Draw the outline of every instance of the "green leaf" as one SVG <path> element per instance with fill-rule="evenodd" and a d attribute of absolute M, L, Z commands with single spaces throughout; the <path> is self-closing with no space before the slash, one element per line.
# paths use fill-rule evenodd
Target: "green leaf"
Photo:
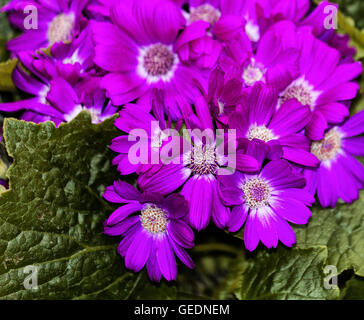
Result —
<path fill-rule="evenodd" d="M 328 247 L 328 264 L 336 266 L 339 274 L 343 271 L 349 269 L 353 269 L 356 274 L 360 276 L 364 276 L 364 216 L 363 212 L 364 202 L 363 192 L 361 198 L 352 204 L 339 204 L 333 209 L 323 209 L 319 207 L 312 208 L 312 217 L 307 226 L 294 227 L 297 239 L 297 247 L 301 248 L 319 245 Z"/>
<path fill-rule="evenodd" d="M 364 278 L 354 277 L 353 278 L 347 281 L 344 289 L 342 292 L 341 299 L 346 300 L 364 300 Z"/>
<path fill-rule="evenodd" d="M 88 112 L 83 112 L 69 124 L 63 124 L 58 128 L 50 121 L 38 125 L 13 119 L 6 119 L 4 133 L 9 155 L 15 159 L 9 170 L 10 190 L 0 194 L 0 299 L 77 299 L 92 298 L 124 299 L 143 296 L 143 293 L 164 299 L 173 296 L 173 289 L 166 290 L 153 285 L 140 274 L 125 271 L 121 257 L 117 254 L 116 247 L 120 239 L 103 235 L 102 223 L 113 209 L 101 196 L 106 186 L 111 184 L 118 176 L 111 164 L 112 154 L 108 147 L 112 138 L 119 134 L 113 125 L 114 117 L 98 125 L 94 125 Z M 24 268 L 30 265 L 38 267 L 38 290 L 32 289 L 26 290 L 24 286 L 25 273 Z"/>
<path fill-rule="evenodd" d="M 250 257 L 245 258 L 240 260 L 235 267 L 236 275 L 234 281 L 230 283 L 235 294 L 238 299 L 246 300 L 267 299 L 277 299 L 281 300 L 286 299 L 292 300 L 293 299 L 336 299 L 339 295 L 339 289 L 325 289 L 324 284 L 324 280 L 326 276 L 323 271 L 326 264 L 327 256 L 327 248 L 324 246 L 315 246 L 315 247 L 304 249 L 292 248 L 292 249 L 280 247 L 271 251 L 263 250 Z"/>
<path fill-rule="evenodd" d="M 16 89 L 12 79 L 12 73 L 17 63 L 17 59 L 11 59 L 13 60 L 9 60 L 6 62 L 0 63 L 0 91 L 15 91 Z"/>
<path fill-rule="evenodd" d="M 8 59 L 9 54 L 6 50 L 6 42 L 11 39 L 15 36 L 15 31 L 11 27 L 7 17 L 6 13 L 2 12 L 0 12 L 0 31 L 1 29 L 0 36 L 0 61 L 4 61 L 4 60 Z M 9 1 L 5 0 L 0 0 L 0 7 L 2 7 Z"/>

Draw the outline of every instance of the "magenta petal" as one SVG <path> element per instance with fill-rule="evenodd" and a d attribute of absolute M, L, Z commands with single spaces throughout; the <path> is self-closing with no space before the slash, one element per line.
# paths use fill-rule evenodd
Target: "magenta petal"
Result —
<path fill-rule="evenodd" d="M 318 166 L 320 162 L 315 155 L 314 155 L 309 152 L 303 150 L 291 148 L 289 147 L 283 147 L 283 158 L 285 159 L 304 166 L 314 167 Z"/>
<path fill-rule="evenodd" d="M 115 191 L 113 186 L 107 186 L 104 193 L 103 196 L 107 201 L 115 203 L 125 203 L 125 199 L 121 198 Z"/>
<path fill-rule="evenodd" d="M 363 133 L 364 131 L 364 110 L 362 110 L 351 117 L 341 126 L 340 130 L 344 133 L 346 137 L 351 137 L 359 135 Z"/>
<path fill-rule="evenodd" d="M 105 222 L 104 227 L 104 233 L 111 236 L 115 236 L 122 235 L 133 227 L 136 223 L 140 222 L 140 217 L 138 216 L 133 216 L 129 218 L 128 218 L 121 222 L 115 225 L 110 227 Z"/>
<path fill-rule="evenodd" d="M 176 255 L 188 268 L 193 269 L 195 266 L 194 262 L 184 249 L 182 248 L 177 244 L 172 241 L 174 240 L 169 240 L 171 247 L 172 245 L 173 250 Z"/>
<path fill-rule="evenodd" d="M 256 227 L 257 231 L 260 239 L 264 245 L 268 248 L 272 248 L 272 247 L 276 248 L 278 244 L 278 238 L 277 231 L 275 227 L 275 215 L 269 207 L 257 208 Z"/>
<path fill-rule="evenodd" d="M 138 201 L 136 200 L 138 200 L 140 196 L 140 192 L 133 186 L 128 183 L 121 180 L 116 180 L 113 185 L 116 192 L 117 192 L 119 196 L 126 200 L 126 202 Z"/>
<path fill-rule="evenodd" d="M 182 220 L 174 220 L 170 221 L 167 227 L 168 231 L 168 233 L 173 240 L 174 241 L 179 245 L 186 248 L 192 248 L 193 246 L 194 234 L 191 228 Z"/>
<path fill-rule="evenodd" d="M 307 135 L 310 139 L 315 140 L 320 140 L 324 138 L 324 133 L 325 131 L 328 127 L 327 121 L 322 113 L 318 111 L 315 111 L 312 116 L 311 122 L 307 125 L 306 129 Z"/>
<path fill-rule="evenodd" d="M 256 159 L 249 155 L 244 154 L 242 151 L 238 150 L 236 154 L 236 169 L 245 172 L 255 172 L 259 171 L 260 167 L 260 164 Z"/>
<path fill-rule="evenodd" d="M 257 246 L 259 242 L 259 238 L 256 225 L 256 209 L 255 212 L 251 211 L 247 219 L 244 232 L 244 241 L 246 248 L 250 251 L 254 251 Z"/>
<path fill-rule="evenodd" d="M 317 109 L 326 119 L 329 123 L 340 123 L 344 121 L 347 116 L 349 116 L 349 111 L 348 107 L 347 107 L 341 103 L 332 102 L 332 103 L 327 104 L 318 106 Z"/>
<path fill-rule="evenodd" d="M 230 215 L 230 219 L 228 223 L 228 231 L 231 232 L 236 232 L 241 229 L 245 221 L 249 211 L 249 210 L 250 209 L 243 204 L 242 205 L 236 206 L 232 208 Z"/>
<path fill-rule="evenodd" d="M 149 257 L 152 248 L 153 242 L 153 237 L 146 232 L 143 228 L 137 234 L 133 240 L 126 253 L 125 258 L 125 264 L 126 268 L 139 272 L 145 265 Z"/>
<path fill-rule="evenodd" d="M 124 239 L 120 242 L 117 250 L 119 254 L 123 257 L 125 257 L 126 254 L 135 237 L 137 236 L 140 231 L 141 233 L 142 228 L 140 224 L 136 224 L 130 228 L 124 235 Z"/>
<path fill-rule="evenodd" d="M 216 182 L 213 187 L 213 193 L 212 214 L 212 219 L 216 226 L 221 229 L 225 228 L 227 224 L 229 219 L 230 211 L 228 207 L 224 206 L 224 204 L 222 203 L 217 190 L 217 182 Z"/>
<path fill-rule="evenodd" d="M 213 194 L 213 183 L 217 183 L 214 177 L 204 176 L 195 176 L 189 179 L 183 188 L 181 194 L 183 194 L 190 204 L 189 220 L 192 227 L 199 231 L 207 227 L 210 220 L 211 214 Z"/>
<path fill-rule="evenodd" d="M 226 187 L 225 185 L 221 184 L 219 186 L 219 192 L 220 196 L 223 201 L 223 203 L 227 205 L 228 206 L 239 205 L 243 203 L 244 202 L 242 190 L 235 187 Z"/>
<path fill-rule="evenodd" d="M 156 253 L 158 264 L 162 274 L 168 281 L 175 280 L 177 276 L 177 268 L 176 261 L 174 256 L 173 251 L 170 245 L 169 240 L 167 235 L 163 235 L 155 239 L 157 246 L 157 251 Z"/>
<path fill-rule="evenodd" d="M 112 225 L 117 223 L 123 220 L 130 215 L 135 212 L 142 210 L 143 206 L 142 204 L 136 203 L 131 203 L 120 207 L 113 212 L 108 219 L 107 222 L 108 225 Z"/>
<path fill-rule="evenodd" d="M 332 167 L 329 169 L 322 165 L 318 170 L 317 191 L 318 196 L 320 203 L 323 207 L 333 207 L 336 205 L 338 198 L 338 192 L 337 190 L 339 186 L 337 182 L 336 175 L 336 171 L 334 171 Z"/>
<path fill-rule="evenodd" d="M 178 165 L 172 163 L 172 164 L 162 166 L 162 168 L 152 176 L 147 175 L 147 174 L 139 176 L 138 180 L 138 184 L 142 190 L 147 190 L 153 192 L 157 192 L 163 194 L 168 194 L 172 192 L 181 186 L 187 180 L 191 173 L 191 170 L 187 168 L 182 164 Z"/>
<path fill-rule="evenodd" d="M 153 244 L 148 261 L 147 262 L 147 269 L 148 275 L 151 280 L 156 282 L 160 282 L 161 278 L 161 274 L 162 275 L 159 267 L 158 262 L 156 255 L 156 249 L 157 251 L 156 243 L 157 242 L 153 241 Z"/>
<path fill-rule="evenodd" d="M 273 209 L 276 214 L 285 219 L 293 223 L 298 224 L 307 224 L 311 216 L 311 212 L 306 206 L 299 201 L 295 199 L 287 198 L 276 197 L 272 197 L 271 204 Z"/>
<path fill-rule="evenodd" d="M 364 137 L 362 136 L 358 136 L 360 137 L 347 138 L 342 140 L 342 146 L 345 151 L 355 156 L 360 157 L 364 157 Z"/>
<path fill-rule="evenodd" d="M 294 232 L 292 228 L 285 220 L 278 216 L 276 216 L 275 226 L 276 228 L 278 237 L 281 242 L 285 245 L 289 247 L 293 247 L 291 246 L 296 243 L 296 237 Z"/>

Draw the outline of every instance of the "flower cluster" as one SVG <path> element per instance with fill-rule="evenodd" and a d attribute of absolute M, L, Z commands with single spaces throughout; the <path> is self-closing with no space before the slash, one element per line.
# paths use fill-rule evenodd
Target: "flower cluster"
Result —
<path fill-rule="evenodd" d="M 324 1 L 313 9 L 309 0 L 55 0 L 12 0 L 4 9 L 12 23 L 24 32 L 8 44 L 8 50 L 21 62 L 12 75 L 17 88 L 29 94 L 29 99 L 0 104 L 0 110 L 6 112 L 23 111 L 21 118 L 37 122 L 51 120 L 57 124 L 72 120 L 81 110 L 88 109 L 95 124 L 119 111 L 115 124 L 122 134 L 113 140 L 110 147 L 117 154 L 113 161 L 121 175 L 104 193 L 105 200 L 122 205 L 105 221 L 104 230 L 107 235 L 122 237 L 118 250 L 128 268 L 139 272 L 145 265 L 151 279 L 155 281 L 176 279 L 177 273 L 175 256 L 191 269 L 194 265 L 186 250 L 194 246 L 194 230 L 204 230 L 211 221 L 219 228 L 232 232 L 243 230 L 245 247 L 252 252 L 260 242 L 268 248 L 276 248 L 279 241 L 290 247 L 297 241 L 290 223 L 303 225 L 308 223 L 316 196 L 322 207 L 334 207 L 340 199 L 348 204 L 359 198 L 359 189 L 364 188 L 364 167 L 355 157 L 364 155 L 364 111 L 350 117 L 350 105 L 360 89 L 356 80 L 362 72 L 361 63 L 354 60 L 355 50 L 349 47 L 349 38 L 335 32 L 332 23 L 337 5 Z M 30 4 L 39 10 L 38 28 L 28 30 L 23 26 L 24 8 Z M 134 186 L 123 181 L 128 174 L 137 178 Z M 38 49 L 51 47 L 50 54 Z M 196 130 L 205 134 L 191 135 Z"/>

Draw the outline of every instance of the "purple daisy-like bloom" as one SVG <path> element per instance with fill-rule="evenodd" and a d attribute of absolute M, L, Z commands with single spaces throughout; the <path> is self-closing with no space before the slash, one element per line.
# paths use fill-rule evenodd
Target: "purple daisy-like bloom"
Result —
<path fill-rule="evenodd" d="M 204 76 L 195 66 L 182 64 L 173 47 L 176 41 L 179 30 L 183 28 L 184 19 L 178 6 L 171 1 L 153 0 L 135 0 L 126 2 L 120 2 L 111 8 L 111 23 L 105 22 L 93 22 L 94 39 L 96 44 L 94 62 L 109 73 L 101 81 L 102 87 L 106 89 L 110 98 L 116 106 L 138 99 L 140 104 L 150 111 L 153 88 L 161 89 L 165 93 L 167 110 L 174 121 L 181 117 L 180 104 L 182 99 L 192 103 L 198 91 L 195 87 L 194 80 L 204 83 Z"/>
<path fill-rule="evenodd" d="M 239 37 L 227 41 L 227 55 L 223 56 L 220 64 L 223 70 L 229 74 L 235 74 L 235 77 L 240 77 L 243 79 L 245 86 L 249 88 L 259 81 L 277 89 L 283 89 L 293 80 L 297 77 L 298 73 L 297 61 L 299 57 L 299 51 L 293 44 L 287 45 L 289 43 L 285 37 L 284 33 L 279 30 L 272 28 L 263 35 L 257 45 L 256 50 L 246 34 L 241 33 Z"/>
<path fill-rule="evenodd" d="M 340 197 L 345 202 L 350 203 L 359 198 L 359 190 L 364 188 L 364 167 L 355 157 L 364 157 L 364 138 L 362 135 L 364 132 L 364 110 L 348 119 L 344 124 L 330 128 L 326 132 L 323 140 L 312 142 L 311 148 L 311 152 L 315 154 L 320 161 L 320 166 L 315 170 L 305 169 L 304 174 L 307 180 L 307 189 L 313 195 L 317 192 L 320 203 L 323 207 L 334 207 Z"/>
<path fill-rule="evenodd" d="M 324 136 L 324 131 L 328 128 L 328 124 L 334 124 L 341 123 L 349 114 L 348 107 L 342 103 L 352 99 L 356 96 L 360 86 L 352 80 L 356 79 L 362 72 L 362 66 L 360 62 L 348 63 L 340 63 L 340 53 L 323 42 L 317 39 L 309 32 L 303 31 L 296 33 L 299 48 L 300 46 L 299 75 L 287 87 L 280 92 L 280 103 L 292 98 L 296 98 L 303 106 L 309 106 L 312 112 L 312 116 L 311 120 L 306 127 L 306 135 L 313 140 L 321 140 Z M 287 22 L 276 24 L 275 28 L 280 29 L 282 34 L 295 34 L 295 26 Z"/>
<path fill-rule="evenodd" d="M 51 49 L 51 55 L 54 59 L 55 65 L 56 63 L 57 73 L 73 85 L 74 84 L 81 79 L 78 79 L 91 71 L 94 66 L 93 62 L 94 54 L 94 45 L 92 41 L 91 29 L 88 25 L 72 43 L 56 43 Z"/>
<path fill-rule="evenodd" d="M 305 136 L 301 132 L 310 121 L 311 117 L 311 113 L 308 106 L 303 106 L 295 99 L 291 99 L 282 104 L 280 108 L 276 110 L 278 95 L 275 90 L 258 83 L 252 87 L 250 94 L 242 105 L 242 111 L 235 111 L 230 114 L 229 121 L 229 128 L 236 128 L 238 138 L 248 139 L 250 141 L 257 139 L 266 142 L 269 147 L 274 150 L 281 147 L 283 153 L 281 156 L 285 159 L 304 166 L 317 166 L 319 162 L 315 156 L 310 153 L 310 140 Z"/>
<path fill-rule="evenodd" d="M 257 246 L 260 240 L 268 248 L 277 247 L 279 240 L 287 246 L 291 247 L 296 241 L 294 232 L 287 221 L 296 224 L 307 224 L 311 214 L 308 208 L 314 201 L 314 197 L 308 192 L 303 189 L 306 183 L 303 175 L 295 173 L 287 162 L 283 160 L 269 161 L 263 168 L 260 173 L 255 175 L 245 174 L 238 171 L 230 176 L 219 176 L 219 193 L 225 205 L 232 207 L 228 227 L 229 232 L 237 232 L 245 223 L 244 238 L 245 247 L 252 252 Z"/>
<path fill-rule="evenodd" d="M 259 38 L 257 27 L 254 28 L 251 17 L 255 17 L 253 8 L 255 1 L 223 0 L 189 0 L 189 11 L 182 11 L 186 21 L 186 27 L 183 31 L 176 44 L 176 48 L 182 61 L 196 61 L 197 65 L 202 68 L 212 68 L 216 63 L 223 49 L 225 40 L 233 38 L 243 31 L 245 23 L 245 28 L 247 35 L 256 40 Z"/>
<path fill-rule="evenodd" d="M 14 39 L 10 40 L 7 44 L 8 50 L 15 54 L 24 51 L 36 51 L 37 49 L 49 47 L 56 43 L 72 40 L 87 23 L 87 19 L 83 17 L 82 12 L 88 0 L 56 0 L 52 1 L 48 0 L 36 0 L 32 1 L 14 0 L 1 9 L 9 13 L 9 21 L 16 27 L 23 31 L 23 34 Z M 37 8 L 37 24 L 36 28 L 26 28 L 25 24 L 26 18 L 30 13 L 24 13 L 29 8 Z"/>
<path fill-rule="evenodd" d="M 28 52 L 22 52 L 18 54 L 20 62 L 27 70 L 26 72 L 20 65 L 16 66 L 12 75 L 13 81 L 16 87 L 32 96 L 28 99 L 5 103 L 0 103 L 0 110 L 6 112 L 26 111 L 21 118 L 24 120 L 32 121 L 37 123 L 49 120 L 53 121 L 57 126 L 62 122 L 69 122 L 83 110 L 87 109 L 91 114 L 93 123 L 98 123 L 113 115 L 117 112 L 117 108 L 108 102 L 104 91 L 99 88 L 99 79 L 89 76 L 87 72 L 92 68 L 92 43 L 89 37 L 89 29 L 85 29 L 78 39 L 70 44 L 55 44 L 52 48 L 53 57 L 48 56 L 42 52 L 35 54 Z M 87 90 L 88 86 L 92 90 Z"/>
<path fill-rule="evenodd" d="M 196 229 L 201 230 L 207 227 L 211 219 L 220 228 L 225 228 L 229 214 L 229 210 L 221 202 L 217 194 L 217 179 L 220 169 L 224 170 L 228 165 L 226 157 L 226 150 L 221 150 L 217 145 L 216 138 L 212 132 L 213 126 L 209 109 L 204 97 L 200 96 L 195 103 L 196 109 L 199 115 L 191 114 L 185 118 L 187 127 L 191 129 L 201 129 L 199 130 L 210 129 L 211 137 L 207 133 L 208 138 L 207 141 L 202 141 L 198 135 L 194 137 L 194 142 L 183 141 L 189 146 L 187 151 L 184 147 L 179 164 L 172 163 L 168 165 L 163 165 L 154 175 L 143 174 L 138 177 L 138 184 L 142 190 L 147 190 L 163 194 L 168 194 L 183 186 L 181 193 L 188 201 L 190 206 L 189 219 L 190 225 Z M 245 172 L 257 172 L 260 168 L 260 163 L 252 156 L 246 154 L 241 150 L 234 150 L 236 162 L 235 167 Z M 229 145 L 228 136 L 224 143 Z"/>
<path fill-rule="evenodd" d="M 110 101 L 105 104 L 106 100 L 105 92 L 100 89 L 96 90 L 91 97 L 90 104 L 82 104 L 76 92 L 69 83 L 62 78 L 56 78 L 50 81 L 49 89 L 42 104 L 34 102 L 28 105 L 26 101 L 20 101 L 16 103 L 0 104 L 0 109 L 4 109 L 8 112 L 10 107 L 14 107 L 12 111 L 23 109 L 27 110 L 20 119 L 36 122 L 43 122 L 49 120 L 54 122 L 57 126 L 63 122 L 68 122 L 75 118 L 80 112 L 85 110 L 89 111 L 93 123 L 100 123 L 113 115 L 117 112 L 117 108 L 112 105 Z"/>
<path fill-rule="evenodd" d="M 119 180 L 105 189 L 104 198 L 111 202 L 125 204 L 114 211 L 104 224 L 104 233 L 113 236 L 119 236 L 123 238 L 118 247 L 119 254 L 125 258 L 125 267 L 138 272 L 146 265 L 147 271 L 151 280 L 159 282 L 162 276 L 168 281 L 175 280 L 177 276 L 177 267 L 175 255 L 189 268 L 194 268 L 194 263 L 184 249 L 194 247 L 194 233 L 185 220 L 188 210 L 188 204 L 182 195 L 173 194 L 165 198 L 159 194 L 147 192 L 141 193 L 133 186 L 125 182 Z"/>
<path fill-rule="evenodd" d="M 160 160 L 153 165 L 151 160 L 156 158 L 160 159 L 160 150 L 168 141 L 168 135 L 164 132 L 167 128 L 164 119 L 160 121 L 150 114 L 137 104 L 126 104 L 119 113 L 120 117 L 115 120 L 115 125 L 118 129 L 127 134 L 113 138 L 110 149 L 120 154 L 113 159 L 113 165 L 117 165 L 118 171 L 123 175 L 127 175 L 135 172 L 139 174 L 148 171 L 154 172 L 161 168 Z M 140 152 L 137 159 L 132 159 L 130 150 L 139 138 L 139 146 L 147 152 Z M 155 97 L 152 102 L 154 106 L 158 103 Z M 140 135 L 143 131 L 144 135 Z"/>

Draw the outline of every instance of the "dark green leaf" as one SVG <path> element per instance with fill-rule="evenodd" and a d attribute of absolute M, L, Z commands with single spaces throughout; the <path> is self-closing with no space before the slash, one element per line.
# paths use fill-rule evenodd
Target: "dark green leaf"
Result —
<path fill-rule="evenodd" d="M 12 73 L 17 63 L 17 59 L 11 59 L 13 60 L 9 60 L 6 62 L 0 63 L 0 91 L 12 91 L 16 90 L 15 86 L 12 79 Z"/>
<path fill-rule="evenodd" d="M 235 269 L 236 275 L 235 280 L 231 282 L 232 288 L 239 299 L 247 300 L 264 299 L 336 299 L 339 294 L 339 289 L 325 289 L 324 284 L 324 280 L 326 276 L 323 271 L 326 264 L 327 256 L 327 248 L 324 246 L 316 246 L 311 248 L 303 249 L 294 248 L 290 249 L 281 247 L 276 250 L 262 250 L 252 257 L 243 259 L 236 265 Z"/>
<path fill-rule="evenodd" d="M 76 299 L 93 298 L 124 299 L 144 296 L 158 298 L 173 297 L 173 288 L 166 290 L 163 284 L 160 289 L 140 274 L 125 271 L 122 260 L 115 249 L 120 239 L 103 235 L 102 224 L 112 209 L 101 197 L 104 190 L 118 176 L 111 164 L 112 155 L 108 148 L 111 139 L 119 134 L 113 126 L 114 117 L 99 125 L 92 125 L 90 115 L 84 111 L 74 120 L 57 128 L 50 122 L 37 125 L 9 118 L 5 122 L 5 138 L 9 154 L 16 159 L 8 171 L 11 189 L 0 196 L 0 297 L 4 299 Z M 38 290 L 32 289 L 26 290 L 24 286 L 25 273 L 24 268 L 30 265 L 38 268 Z"/>
<path fill-rule="evenodd" d="M 328 264 L 336 266 L 339 274 L 344 270 L 353 268 L 355 273 L 360 276 L 364 276 L 364 216 L 363 212 L 364 204 L 364 198 L 362 195 L 361 198 L 352 204 L 339 204 L 333 209 L 324 209 L 317 207 L 312 210 L 312 218 L 307 226 L 294 227 L 297 238 L 297 247 L 309 247 L 317 245 L 327 246 L 328 250 Z"/>
<path fill-rule="evenodd" d="M 347 281 L 344 289 L 342 292 L 341 298 L 344 300 L 364 300 L 364 278 L 354 277 L 353 278 Z"/>

